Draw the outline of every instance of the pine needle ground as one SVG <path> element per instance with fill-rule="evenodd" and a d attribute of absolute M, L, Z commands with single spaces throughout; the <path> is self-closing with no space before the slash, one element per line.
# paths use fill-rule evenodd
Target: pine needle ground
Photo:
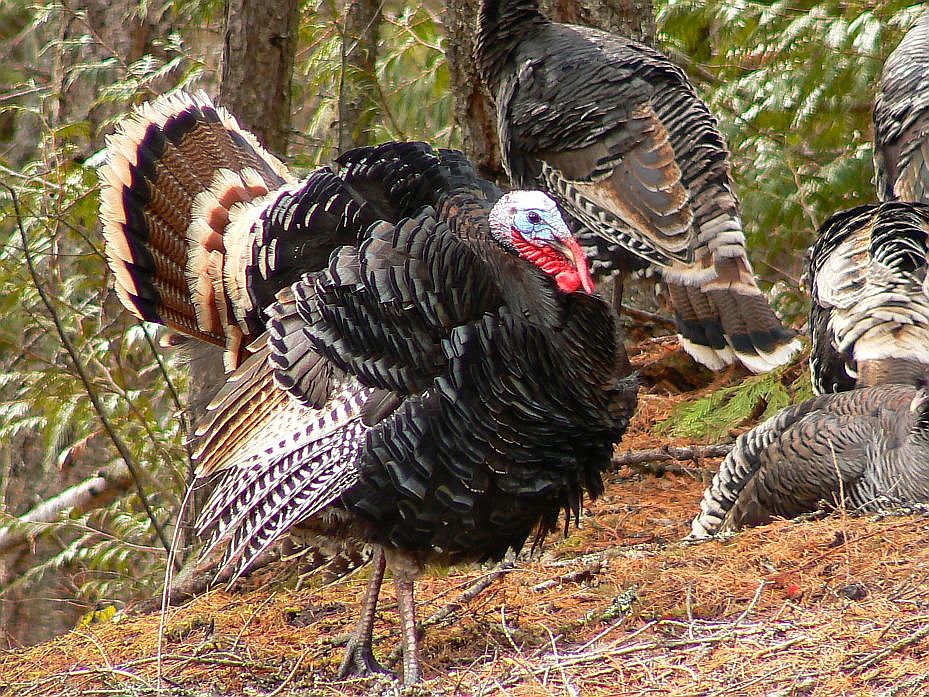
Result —
<path fill-rule="evenodd" d="M 921 514 L 855 517 L 838 513 L 818 520 L 780 521 L 721 540 L 694 545 L 682 542 L 705 485 L 700 479 L 719 462 L 688 463 L 696 476 L 669 471 L 660 476 L 627 467 L 608 473 L 606 494 L 588 506 L 580 528 L 547 540 L 540 553 L 502 569 L 473 566 L 430 570 L 417 585 L 420 618 L 426 621 L 422 648 L 426 682 L 414 694 L 511 695 L 812 695 L 920 695 L 929 692 L 929 520 Z M 324 588 L 281 589 L 271 567 L 241 592 L 215 591 L 168 612 L 161 662 L 161 690 L 167 695 L 352 695 L 401 693 L 396 684 L 382 678 L 337 682 L 342 645 L 355 619 L 365 583 L 364 572 Z M 134 617 L 130 614 L 88 625 L 40 646 L 0 654 L 0 694 L 11 697 L 156 694 L 158 613 Z M 635 424 L 618 450 L 660 445 L 649 426 L 681 397 L 646 393 Z M 387 583 L 378 615 L 374 649 L 385 663 L 395 658 L 399 635 L 391 587 Z"/>

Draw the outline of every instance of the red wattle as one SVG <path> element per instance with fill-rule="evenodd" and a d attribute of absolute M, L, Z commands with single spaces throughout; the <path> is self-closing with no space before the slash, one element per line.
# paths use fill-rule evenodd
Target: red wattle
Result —
<path fill-rule="evenodd" d="M 579 244 L 573 237 L 562 240 L 571 252 L 571 259 L 549 245 L 537 244 L 524 238 L 517 230 L 512 231 L 512 241 L 521 257 L 531 262 L 545 272 L 554 277 L 559 288 L 565 292 L 577 292 L 582 290 L 590 294 L 594 293 L 594 286 L 585 255 Z"/>

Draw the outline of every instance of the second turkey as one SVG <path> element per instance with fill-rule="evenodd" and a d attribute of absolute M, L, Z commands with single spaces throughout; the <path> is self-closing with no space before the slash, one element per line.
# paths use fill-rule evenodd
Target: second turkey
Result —
<path fill-rule="evenodd" d="M 479 70 L 496 104 L 498 133 L 504 166 L 516 187 L 541 187 L 550 193 L 578 226 L 578 235 L 597 261 L 596 268 L 622 275 L 648 266 L 659 273 L 684 350 L 714 371 L 738 362 L 757 374 L 788 362 L 800 348 L 794 331 L 782 324 L 757 284 L 747 255 L 739 203 L 731 176 L 727 148 L 714 118 L 683 72 L 658 51 L 623 37 L 590 28 L 550 22 L 540 11 L 536 0 L 483 0 L 480 11 L 477 51 Z"/>

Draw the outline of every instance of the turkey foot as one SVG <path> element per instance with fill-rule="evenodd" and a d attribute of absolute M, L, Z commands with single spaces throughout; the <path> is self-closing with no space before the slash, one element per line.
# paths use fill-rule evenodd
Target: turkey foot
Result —
<path fill-rule="evenodd" d="M 339 669 L 338 678 L 343 679 L 353 676 L 363 677 L 375 674 L 392 674 L 374 658 L 370 641 L 366 642 L 353 635 L 347 645 L 344 657 Z"/>
<path fill-rule="evenodd" d="M 372 562 L 373 566 L 371 578 L 369 580 L 360 618 L 352 635 L 347 644 L 345 655 L 339 669 L 338 675 L 340 679 L 354 675 L 361 676 L 390 672 L 378 663 L 374 657 L 372 648 L 373 626 L 380 589 L 383 581 L 386 565 L 385 555 L 382 549 L 377 549 Z"/>

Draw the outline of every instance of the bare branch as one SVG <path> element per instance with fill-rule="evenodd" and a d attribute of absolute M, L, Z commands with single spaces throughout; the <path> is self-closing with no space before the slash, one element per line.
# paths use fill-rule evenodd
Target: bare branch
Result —
<path fill-rule="evenodd" d="M 687 460 L 696 461 L 706 458 L 722 457 L 729 453 L 733 446 L 729 444 L 720 444 L 716 445 L 678 447 L 670 446 L 664 446 L 653 449 L 629 451 L 623 454 L 614 456 L 611 462 L 613 468 L 628 465 L 635 465 L 650 462 L 657 462 L 673 460 Z"/>
<path fill-rule="evenodd" d="M 378 51 L 379 27 L 382 17 L 383 2 L 379 0 L 354 0 L 346 4 L 344 21 L 339 27 L 341 34 L 341 61 L 338 94 L 338 108 L 337 139 L 339 153 L 351 147 L 369 144 L 373 113 L 366 109 L 366 103 L 370 102 L 372 89 L 377 93 L 380 106 L 395 132 L 400 133 L 400 129 L 390 110 L 375 76 L 375 68 Z"/>
<path fill-rule="evenodd" d="M 55 496 L 39 504 L 17 519 L 21 524 L 38 523 L 50 523 L 59 519 L 62 513 L 69 510 L 80 513 L 107 505 L 130 489 L 132 484 L 132 475 L 124 463 L 120 462 L 100 471 L 84 481 L 63 491 Z M 28 525 L 15 525 L 0 531 L 0 555 L 6 554 L 26 544 L 31 537 Z"/>
<path fill-rule="evenodd" d="M 659 314 L 625 306 L 622 306 L 618 313 L 622 317 L 627 317 L 637 322 L 644 324 L 651 324 L 674 329 L 675 327 L 674 321 Z"/>
<path fill-rule="evenodd" d="M 166 593 L 134 603 L 131 609 L 133 614 L 144 614 L 170 606 L 178 606 L 191 599 L 200 596 L 212 589 L 226 585 L 234 573 L 234 566 L 223 566 L 224 558 L 224 550 L 218 549 L 206 557 L 198 559 L 188 564 L 165 586 Z M 248 573 L 253 573 L 280 558 L 279 549 L 275 546 L 264 552 L 252 563 Z"/>
<path fill-rule="evenodd" d="M 845 670 L 853 674 L 862 671 L 875 665 L 891 654 L 909 646 L 920 642 L 929 635 L 929 625 L 922 627 L 913 633 L 877 651 L 868 654 L 863 658 L 852 664 L 845 667 Z"/>

